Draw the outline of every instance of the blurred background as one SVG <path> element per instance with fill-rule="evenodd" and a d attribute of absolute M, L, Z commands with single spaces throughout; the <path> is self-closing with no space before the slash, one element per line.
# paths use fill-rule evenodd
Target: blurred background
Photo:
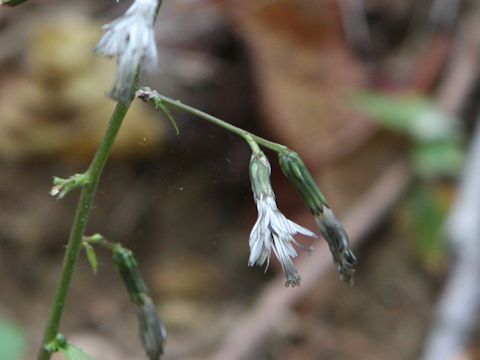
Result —
<path fill-rule="evenodd" d="M 480 359 L 480 324 L 477 310 L 480 298 L 480 132 L 474 133 L 479 110 L 480 2 L 473 0 L 180 0 L 164 2 L 156 27 L 160 63 L 143 76 L 143 84 L 269 139 L 286 144 L 301 154 L 348 231 L 358 259 L 355 287 L 340 282 L 323 239 L 314 243 L 315 252 L 295 260 L 304 282 L 301 288 L 283 288 L 281 269 L 273 260 L 269 270 L 248 267 L 248 236 L 257 216 L 248 178 L 249 149 L 241 140 L 183 112 L 173 112 L 181 130 L 178 137 L 166 118 L 137 100 L 126 119 L 99 188 L 87 234 L 99 232 L 111 241 L 120 242 L 134 252 L 169 333 L 164 359 L 238 360 L 243 359 L 395 359 Z M 48 194 L 53 176 L 67 177 L 86 169 L 115 104 L 104 95 L 111 86 L 116 62 L 93 56 L 92 49 L 101 36 L 101 26 L 125 12 L 130 1 L 29 1 L 21 6 L 0 9 L 0 360 L 33 359 L 36 352 L 58 278 L 65 245 L 77 201 L 78 191 L 57 202 Z M 99 249 L 99 273 L 94 275 L 82 252 L 61 327 L 62 333 L 96 359 L 146 359 L 137 336 L 136 313 L 113 266 L 110 253 Z M 281 173 L 273 153 L 269 153 L 272 163 L 272 179 L 279 207 L 289 217 L 315 231 L 315 223 L 298 195 Z"/>

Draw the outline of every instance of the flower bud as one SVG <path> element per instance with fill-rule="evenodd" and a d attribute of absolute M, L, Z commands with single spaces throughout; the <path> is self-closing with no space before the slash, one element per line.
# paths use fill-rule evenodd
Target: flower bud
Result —
<path fill-rule="evenodd" d="M 141 298 L 142 304 L 137 306 L 137 315 L 139 323 L 139 327 L 140 337 L 145 351 L 150 359 L 151 360 L 158 360 L 163 353 L 163 349 L 167 334 L 165 328 L 158 315 L 156 310 L 155 305 L 148 295 L 142 294 Z"/>
<path fill-rule="evenodd" d="M 255 200 L 259 200 L 264 198 L 267 196 L 274 196 L 270 178 L 271 172 L 271 166 L 267 158 L 263 152 L 259 152 L 252 155 L 250 162 L 249 170 L 251 182 L 252 190 Z"/>
<path fill-rule="evenodd" d="M 140 274 L 137 263 L 132 252 L 118 245 L 113 251 L 115 265 L 123 280 L 131 299 L 135 305 L 137 310 L 137 316 L 139 323 L 139 332 L 143 347 L 151 360 L 158 360 L 163 353 L 163 346 L 166 339 L 166 331 L 157 313 L 155 305 L 148 294 L 148 289 Z"/>
<path fill-rule="evenodd" d="M 314 179 L 297 153 L 292 151 L 290 151 L 279 154 L 279 164 L 284 174 L 296 187 L 304 199 L 308 207 L 314 216 L 317 216 L 323 212 L 323 207 L 328 205 L 324 196 L 320 191 L 317 186 Z"/>
<path fill-rule="evenodd" d="M 285 175 L 296 187 L 304 199 L 309 209 L 313 215 L 321 233 L 327 242 L 333 257 L 334 262 L 342 280 L 353 285 L 354 267 L 356 259 L 349 247 L 349 240 L 346 232 L 327 203 L 326 199 L 320 191 L 316 183 L 311 174 L 297 153 L 290 151 L 279 154 L 279 162 L 282 170 Z"/>
<path fill-rule="evenodd" d="M 148 294 L 148 288 L 143 280 L 138 268 L 137 262 L 130 251 L 118 245 L 113 251 L 114 261 L 116 267 L 122 278 L 131 299 L 135 304 L 140 305 L 142 304 L 142 294 Z"/>
<path fill-rule="evenodd" d="M 26 2 L 26 0 L 0 0 L 0 5 L 9 6 L 11 7 L 16 6 L 24 2 Z"/>

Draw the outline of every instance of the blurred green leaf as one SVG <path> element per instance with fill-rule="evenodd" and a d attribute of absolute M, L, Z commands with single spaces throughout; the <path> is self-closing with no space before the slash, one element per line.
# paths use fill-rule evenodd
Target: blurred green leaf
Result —
<path fill-rule="evenodd" d="M 412 95 L 407 97 L 391 97 L 378 93 L 371 92 L 367 93 L 363 93 L 356 98 L 355 105 L 362 111 L 384 126 L 392 130 L 404 133 L 408 133 L 411 126 L 412 120 L 415 116 L 428 109 L 429 105 L 426 101 L 417 96 Z"/>
<path fill-rule="evenodd" d="M 62 334 L 57 334 L 54 340 L 53 340 L 46 346 L 47 352 L 54 353 L 59 352 L 65 355 L 68 360 L 93 360 L 93 358 L 88 355 L 79 348 L 72 345 L 67 341 L 66 337 Z"/>
<path fill-rule="evenodd" d="M 357 97 L 355 103 L 358 109 L 370 116 L 377 122 L 390 130 L 409 136 L 413 141 L 411 155 L 411 159 L 415 173 L 421 178 L 428 180 L 445 177 L 454 177 L 458 175 L 463 164 L 464 157 L 463 136 L 463 128 L 460 121 L 444 112 L 433 102 L 427 98 L 414 95 L 392 97 L 379 93 L 362 93 Z"/>
<path fill-rule="evenodd" d="M 0 320 L 0 360 L 19 360 L 23 359 L 26 347 L 26 342 L 25 337 L 21 329 L 15 325 L 8 322 L 4 322 Z"/>
<path fill-rule="evenodd" d="M 415 146 L 412 152 L 412 156 L 413 164 L 416 174 L 425 179 L 432 179 L 440 177 L 454 177 L 459 174 L 463 165 L 465 154 L 463 148 L 458 144 L 451 142 L 432 142 Z"/>
<path fill-rule="evenodd" d="M 448 258 L 447 247 L 442 237 L 443 227 L 451 202 L 451 188 L 449 184 L 417 183 L 410 191 L 407 197 L 403 202 L 401 208 L 401 218 L 404 231 L 412 243 L 413 248 L 418 258 L 427 270 L 434 274 L 440 273 L 445 269 Z"/>
<path fill-rule="evenodd" d="M 427 98 L 414 95 L 408 95 L 393 97 L 378 93 L 363 93 L 356 98 L 355 105 L 361 111 L 372 117 L 372 119 L 390 130 L 405 134 L 419 142 L 423 142 L 453 140 L 457 140 L 461 139 L 462 130 L 459 121 L 455 118 L 444 112 L 433 102 Z"/>
<path fill-rule="evenodd" d="M 93 358 L 91 357 L 82 350 L 81 349 L 70 344 L 68 344 L 63 348 L 59 350 L 65 355 L 68 360 L 93 360 Z"/>

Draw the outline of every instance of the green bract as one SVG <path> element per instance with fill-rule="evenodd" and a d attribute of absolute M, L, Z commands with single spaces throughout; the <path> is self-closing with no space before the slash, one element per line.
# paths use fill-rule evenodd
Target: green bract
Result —
<path fill-rule="evenodd" d="M 324 212 L 323 211 L 323 207 L 328 205 L 326 199 L 317 186 L 316 183 L 311 174 L 297 153 L 292 151 L 287 151 L 279 154 L 279 164 L 284 174 L 296 187 L 301 194 L 310 210 L 315 217 Z"/>
<path fill-rule="evenodd" d="M 143 303 L 142 298 L 142 294 L 148 294 L 148 289 L 139 271 L 137 262 L 130 251 L 120 246 L 118 246 L 113 253 L 115 265 L 123 280 L 131 299 L 135 304 L 140 305 Z"/>

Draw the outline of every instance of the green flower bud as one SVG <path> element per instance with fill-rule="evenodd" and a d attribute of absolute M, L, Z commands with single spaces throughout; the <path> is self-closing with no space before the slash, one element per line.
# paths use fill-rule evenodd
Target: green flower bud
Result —
<path fill-rule="evenodd" d="M 27 0 L 0 0 L 0 5 L 8 6 L 13 7 L 11 6 L 16 6 L 26 1 Z"/>
<path fill-rule="evenodd" d="M 114 261 L 116 267 L 122 278 L 131 299 L 136 305 L 142 305 L 142 294 L 148 294 L 148 288 L 143 280 L 132 252 L 118 245 L 113 251 Z"/>
<path fill-rule="evenodd" d="M 302 196 L 308 207 L 314 216 L 317 216 L 323 212 L 323 207 L 328 205 L 324 196 L 320 191 L 317 186 L 314 179 L 297 153 L 292 151 L 288 151 L 279 154 L 279 163 L 283 173 L 296 187 Z"/>
<path fill-rule="evenodd" d="M 274 197 L 274 193 L 271 184 L 270 176 L 271 174 L 271 167 L 269 162 L 267 158 L 263 152 L 259 151 L 259 152 L 252 154 L 250 162 L 249 170 L 251 182 L 252 190 L 255 200 L 259 200 L 264 198 L 268 196 Z"/>
<path fill-rule="evenodd" d="M 116 246 L 113 250 L 114 261 L 117 269 L 123 280 L 131 299 L 135 305 L 137 310 L 137 316 L 139 323 L 139 332 L 143 347 L 151 360 L 158 360 L 163 353 L 163 347 L 166 337 L 166 331 L 157 313 L 155 305 L 148 294 L 148 289 L 140 274 L 136 260 L 133 256 L 132 252 L 120 246 Z"/>
<path fill-rule="evenodd" d="M 148 295 L 142 293 L 141 299 L 143 304 L 138 306 L 137 307 L 137 314 L 139 325 L 140 337 L 145 351 L 150 359 L 151 360 L 158 360 L 163 353 L 163 349 L 167 334 L 165 328 L 158 315 L 156 310 L 155 305 Z"/>
<path fill-rule="evenodd" d="M 285 175 L 296 187 L 304 199 L 308 207 L 314 216 L 320 232 L 327 242 L 335 264 L 342 280 L 353 285 L 354 267 L 356 260 L 355 256 L 349 247 L 349 240 L 346 232 L 327 203 L 325 198 L 317 186 L 311 174 L 297 153 L 290 151 L 279 153 L 279 162 L 282 170 Z"/>

